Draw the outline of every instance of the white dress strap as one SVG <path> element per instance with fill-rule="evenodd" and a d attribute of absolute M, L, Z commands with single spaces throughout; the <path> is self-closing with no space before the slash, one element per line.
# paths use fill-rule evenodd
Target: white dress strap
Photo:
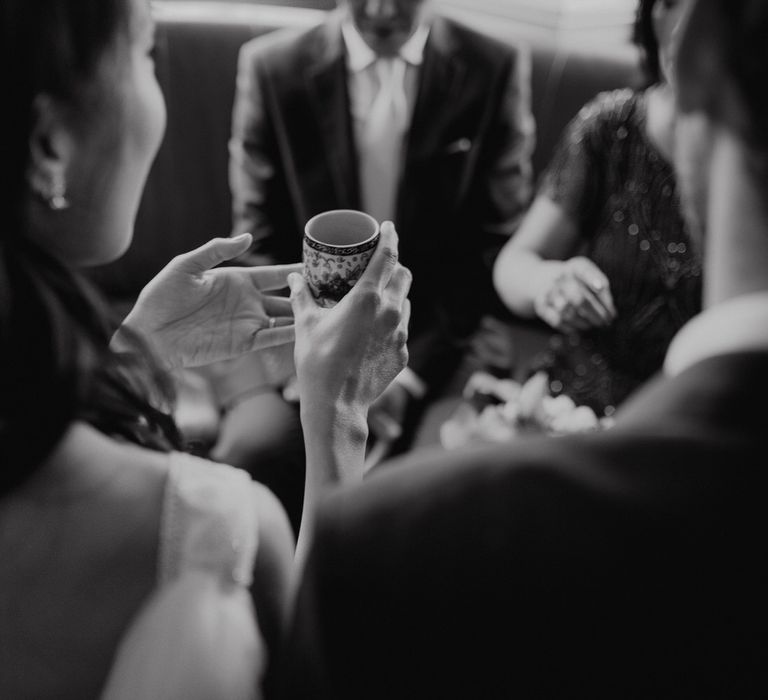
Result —
<path fill-rule="evenodd" d="M 171 457 L 163 510 L 158 572 L 159 587 L 139 614 L 122 641 L 102 697 L 106 700 L 253 700 L 260 698 L 260 686 L 265 658 L 265 648 L 259 632 L 249 589 L 257 547 L 257 517 L 250 478 L 246 472 L 175 452 Z"/>
<path fill-rule="evenodd" d="M 185 571 L 202 570 L 220 575 L 222 580 L 243 586 L 250 586 L 257 544 L 257 522 L 250 477 L 245 471 L 180 453 L 172 453 L 164 502 L 158 573 L 160 586 L 172 581 Z"/>

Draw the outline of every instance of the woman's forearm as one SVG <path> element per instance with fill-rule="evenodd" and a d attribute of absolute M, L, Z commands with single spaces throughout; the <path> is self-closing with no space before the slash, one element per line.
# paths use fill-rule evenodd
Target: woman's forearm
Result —
<path fill-rule="evenodd" d="M 544 260 L 537 253 L 521 248 L 512 247 L 503 249 L 494 265 L 493 278 L 495 289 L 506 306 L 517 315 L 526 318 L 535 317 L 534 301 L 550 286 L 561 270 L 562 260 Z"/>
<path fill-rule="evenodd" d="M 301 417 L 305 443 L 306 463 L 305 489 L 301 525 L 297 543 L 297 558 L 302 560 L 311 536 L 317 506 L 324 496 L 337 485 L 359 482 L 362 478 L 368 432 L 367 415 L 341 402 L 322 406 L 302 404 Z"/>

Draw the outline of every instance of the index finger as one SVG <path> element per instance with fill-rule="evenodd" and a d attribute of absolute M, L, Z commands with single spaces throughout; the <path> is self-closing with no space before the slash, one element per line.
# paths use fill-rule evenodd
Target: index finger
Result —
<path fill-rule="evenodd" d="M 303 269 L 303 263 L 261 266 L 254 266 L 249 268 L 245 268 L 250 279 L 254 286 L 261 291 L 271 291 L 285 288 L 288 286 L 287 281 L 287 276 L 292 273 L 301 273 Z"/>
<path fill-rule="evenodd" d="M 392 222 L 388 221 L 382 224 L 378 243 L 369 263 L 357 284 L 373 286 L 381 290 L 388 285 L 398 260 L 398 237 Z"/>

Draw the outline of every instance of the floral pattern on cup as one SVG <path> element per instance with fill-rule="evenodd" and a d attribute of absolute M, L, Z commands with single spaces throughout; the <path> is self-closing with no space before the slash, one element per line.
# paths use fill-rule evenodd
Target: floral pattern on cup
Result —
<path fill-rule="evenodd" d="M 334 306 L 358 281 L 372 256 L 379 240 L 379 226 L 375 219 L 363 212 L 352 210 L 332 210 L 314 216 L 306 225 L 303 246 L 304 276 L 318 304 L 325 307 Z"/>
<path fill-rule="evenodd" d="M 372 256 L 378 242 L 378 237 L 360 246 L 341 248 L 320 244 L 305 237 L 303 246 L 304 276 L 318 304 L 324 307 L 332 307 L 351 289 L 361 276 Z"/>

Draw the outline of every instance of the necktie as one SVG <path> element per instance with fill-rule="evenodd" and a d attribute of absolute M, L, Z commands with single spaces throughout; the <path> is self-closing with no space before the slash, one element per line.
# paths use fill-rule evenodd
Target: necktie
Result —
<path fill-rule="evenodd" d="M 367 118 L 364 123 L 360 147 L 360 169 L 363 204 L 367 212 L 379 221 L 395 218 L 397 188 L 399 179 L 401 149 L 407 122 L 407 107 L 404 89 L 405 63 L 402 59 L 379 58 L 374 65 L 378 83 L 378 91 L 373 101 Z"/>

